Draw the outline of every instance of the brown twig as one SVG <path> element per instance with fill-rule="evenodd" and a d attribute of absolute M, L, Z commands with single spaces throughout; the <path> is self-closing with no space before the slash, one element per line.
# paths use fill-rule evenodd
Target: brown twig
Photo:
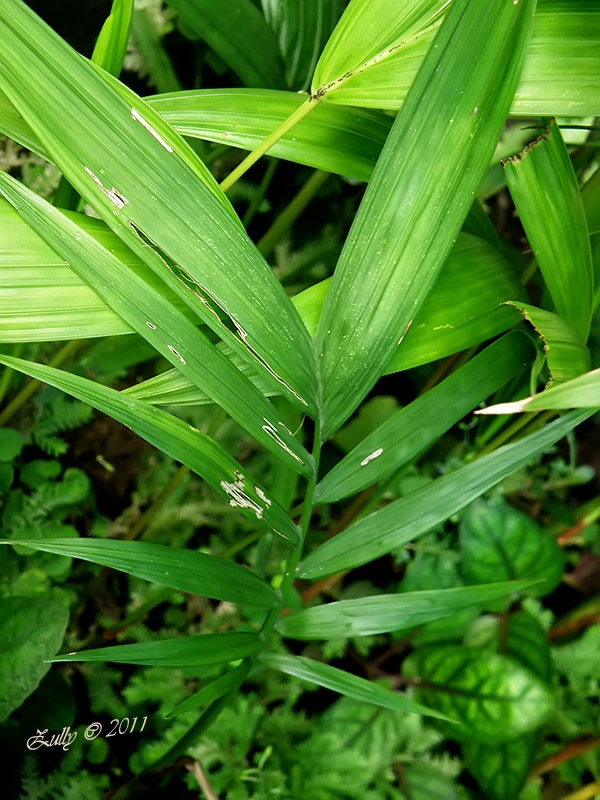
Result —
<path fill-rule="evenodd" d="M 589 626 L 600 622 L 600 613 L 593 613 L 555 626 L 550 630 L 548 635 L 550 640 L 559 639 L 579 631 Z"/>
<path fill-rule="evenodd" d="M 212 787 L 208 779 L 199 762 L 196 760 L 191 763 L 185 765 L 188 770 L 193 774 L 205 796 L 207 800 L 219 800 L 218 796 Z"/>
<path fill-rule="evenodd" d="M 583 736 L 572 741 L 561 750 L 553 754 L 544 760 L 533 766 L 528 777 L 538 776 L 553 771 L 556 767 L 565 762 L 577 757 L 581 754 L 600 746 L 600 736 L 593 737 L 587 736 Z"/>

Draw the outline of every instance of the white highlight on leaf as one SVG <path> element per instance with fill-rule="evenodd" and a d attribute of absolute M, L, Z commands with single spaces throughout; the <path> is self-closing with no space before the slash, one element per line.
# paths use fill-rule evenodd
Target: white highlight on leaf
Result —
<path fill-rule="evenodd" d="M 271 500 L 267 497 L 263 491 L 259 486 L 255 485 L 254 488 L 255 492 L 260 499 L 264 502 L 267 507 L 270 507 L 272 504 Z"/>
<path fill-rule="evenodd" d="M 242 473 L 236 470 L 234 473 L 235 482 L 230 482 L 223 480 L 219 483 L 230 499 L 230 505 L 233 507 L 239 507 L 243 509 L 248 509 L 255 513 L 257 519 L 262 519 L 264 509 L 246 493 L 244 483 L 244 477 Z"/>
<path fill-rule="evenodd" d="M 152 323 L 149 321 L 147 321 L 146 324 L 151 330 L 156 330 L 156 326 Z"/>
<path fill-rule="evenodd" d="M 383 452 L 383 448 L 379 448 L 363 459 L 360 463 L 361 466 L 365 466 L 372 461 L 380 457 Z"/>
<path fill-rule="evenodd" d="M 140 123 L 168 152 L 172 153 L 173 149 L 141 115 L 133 106 L 131 109 L 131 114 L 132 118 Z"/>
<path fill-rule="evenodd" d="M 482 415 L 508 414 L 515 413 L 519 413 L 525 411 L 532 398 L 525 398 L 525 399 L 518 401 L 502 403 L 491 406 L 481 409 L 475 411 L 475 414 Z"/>
<path fill-rule="evenodd" d="M 102 183 L 100 179 L 87 167 L 84 167 L 86 172 L 111 202 L 120 210 L 129 202 L 115 187 L 111 187 L 111 189 L 107 189 Z"/>
<path fill-rule="evenodd" d="M 305 462 L 295 453 L 290 448 L 280 436 L 277 430 L 272 423 L 271 423 L 265 418 L 263 418 L 265 423 L 261 428 L 273 439 L 289 454 L 303 466 Z M 280 422 L 279 424 L 284 428 L 286 427 Z"/>
<path fill-rule="evenodd" d="M 186 362 L 182 356 L 175 348 L 170 345 L 167 345 L 168 349 L 179 359 L 182 364 L 185 364 Z"/>
<path fill-rule="evenodd" d="M 400 345 L 408 332 L 411 326 L 412 326 L 413 320 L 411 319 L 408 323 L 403 333 L 398 342 L 398 345 Z"/>
<path fill-rule="evenodd" d="M 309 405 L 285 380 L 280 377 L 248 341 L 248 333 L 237 321 L 222 302 L 217 299 L 206 287 L 200 284 L 180 266 L 175 266 L 181 275 L 177 274 L 171 266 L 166 264 L 177 280 L 196 296 L 223 327 L 223 322 L 209 301 L 213 302 L 230 320 L 235 328 L 239 340 L 265 369 L 305 406 Z M 187 282 L 198 288 L 192 288 Z"/>

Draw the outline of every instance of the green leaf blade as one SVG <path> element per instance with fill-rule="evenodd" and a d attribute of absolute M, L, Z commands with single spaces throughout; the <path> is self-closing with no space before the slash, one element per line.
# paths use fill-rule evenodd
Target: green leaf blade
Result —
<path fill-rule="evenodd" d="M 98 661 L 142 665 L 140 666 L 185 667 L 196 667 L 222 663 L 256 655 L 262 649 L 263 643 L 258 634 L 250 632 L 233 632 L 231 633 L 203 634 L 175 639 L 167 639 L 146 643 L 118 645 L 59 655 L 51 659 L 52 662 L 94 662 Z"/>
<path fill-rule="evenodd" d="M 233 603 L 254 605 L 263 608 L 275 608 L 279 602 L 278 593 L 258 576 L 241 566 L 203 553 L 146 542 L 93 539 L 49 539 L 25 541 L 10 539 L 0 543 L 11 545 L 18 544 L 42 551 L 81 559 L 122 571 L 139 578 L 177 590 Z"/>
<path fill-rule="evenodd" d="M 600 408 L 600 368 L 581 375 L 568 381 L 555 385 L 545 391 L 519 401 L 493 405 L 478 411 L 479 414 L 495 414 L 525 412 L 547 410 L 559 410 L 577 408 Z"/>
<path fill-rule="evenodd" d="M 589 370 L 591 365 L 591 358 L 590 351 L 577 332 L 567 321 L 557 314 L 524 303 L 512 301 L 511 304 L 521 311 L 524 317 L 535 329 L 542 340 L 551 381 L 558 383 L 570 380 Z"/>
<path fill-rule="evenodd" d="M 530 30 L 534 2 L 480 6 L 461 1 L 453 3 L 388 138 L 338 263 L 315 339 L 322 371 L 323 437 L 331 435 L 355 408 L 383 371 L 431 287 L 459 231 L 478 184 L 490 160 L 516 86 Z M 480 66 L 476 71 L 470 68 L 474 57 Z"/>
<path fill-rule="evenodd" d="M 368 436 L 325 476 L 316 489 L 316 500 L 320 503 L 332 502 L 351 495 L 372 484 L 399 468 L 435 440 L 488 396 L 497 390 L 523 369 L 526 364 L 533 360 L 535 351 L 527 336 L 519 332 L 513 332 L 494 343 L 430 391 L 393 415 Z"/>
<path fill-rule="evenodd" d="M 369 635 L 407 629 L 451 615 L 458 610 L 474 605 L 482 604 L 517 592 L 532 584 L 525 581 L 519 581 L 437 590 L 429 590 L 360 598 L 356 600 L 343 600 L 299 611 L 281 619 L 276 627 L 284 637 L 306 640 Z"/>
<path fill-rule="evenodd" d="M 534 455 L 549 447 L 590 416 L 592 411 L 572 412 L 522 439 L 499 449 L 434 481 L 425 487 L 373 513 L 354 524 L 310 553 L 300 565 L 298 575 L 303 578 L 318 578 L 358 566 L 397 549 L 431 529 L 474 500 L 501 480 L 529 461 Z"/>
<path fill-rule="evenodd" d="M 0 356 L 0 362 L 41 381 L 56 387 L 109 415 L 164 452 L 187 466 L 201 476 L 243 514 L 293 545 L 299 542 L 298 529 L 278 503 L 273 499 L 245 473 L 242 467 L 217 443 L 180 419 L 145 403 L 128 397 L 119 392 L 84 378 L 47 366 L 7 356 Z"/>
<path fill-rule="evenodd" d="M 296 469 L 306 473 L 311 471 L 310 456 L 277 417 L 272 406 L 224 354 L 205 337 L 186 316 L 173 307 L 169 297 L 164 297 L 160 286 L 150 284 L 134 270 L 127 270 L 124 264 L 94 238 L 77 226 L 76 219 L 69 218 L 6 174 L 0 172 L 0 190 L 30 224 L 111 307 L 185 375 L 204 389 L 261 442 Z M 136 296 L 136 303 L 131 303 L 131 295 Z M 244 405 L 239 402 L 240 396 L 245 398 Z"/>
<path fill-rule="evenodd" d="M 245 661 L 237 667 L 227 672 L 180 703 L 167 714 L 164 717 L 168 719 L 175 717 L 201 706 L 207 706 L 237 688 L 248 674 L 251 665 L 251 661 Z"/>
<path fill-rule="evenodd" d="M 0 29 L 5 45 L 0 56 L 0 87 L 23 114 L 70 183 L 143 261 L 242 357 L 264 371 L 269 380 L 303 410 L 316 411 L 316 383 L 313 353 L 308 335 L 279 282 L 246 235 L 232 209 L 204 164 L 160 116 L 123 85 L 87 62 L 65 44 L 19 0 L 9 0 L 0 12 Z M 95 134 L 89 137 L 78 136 L 81 127 Z M 227 325 L 219 318 L 220 311 L 229 319 Z M 64 110 L 59 117 L 54 112 L 57 106 Z"/>
<path fill-rule="evenodd" d="M 358 700 L 394 710 L 408 711 L 451 721 L 445 714 L 432 710 L 400 694 L 331 666 L 306 657 L 278 654 L 262 653 L 260 659 L 261 663 L 268 667 Z"/>
<path fill-rule="evenodd" d="M 185 25 L 199 37 L 205 40 L 238 75 L 247 86 L 254 87 L 285 88 L 285 69 L 276 37 L 262 14 L 250 0 L 222 0 L 216 3 L 211 0 L 168 0 L 168 4 L 175 10 Z"/>
<path fill-rule="evenodd" d="M 519 155 L 504 162 L 504 171 L 509 189 L 547 286 L 558 313 L 577 331 L 583 342 L 587 339 L 590 328 L 594 288 L 592 256 L 583 203 L 569 155 L 556 122 L 552 120 L 543 135 Z"/>

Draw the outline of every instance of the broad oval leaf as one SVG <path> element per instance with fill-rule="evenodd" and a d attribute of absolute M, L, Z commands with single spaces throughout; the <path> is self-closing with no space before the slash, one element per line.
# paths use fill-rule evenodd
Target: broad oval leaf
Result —
<path fill-rule="evenodd" d="M 558 314 L 566 320 L 585 343 L 589 334 L 594 290 L 592 257 L 584 207 L 571 160 L 557 124 L 552 120 L 545 133 L 519 155 L 504 161 L 504 171 L 509 189 L 535 257 Z"/>
<path fill-rule="evenodd" d="M 334 602 L 302 610 L 280 619 L 276 627 L 283 636 L 299 639 L 324 639 L 368 635 L 410 628 L 444 617 L 471 605 L 484 604 L 492 600 L 506 597 L 531 585 L 524 581 L 519 581 L 448 589 L 390 594 Z"/>
<path fill-rule="evenodd" d="M 431 390 L 394 414 L 369 435 L 326 475 L 317 487 L 315 498 L 318 503 L 332 502 L 353 494 L 385 477 L 405 464 L 473 409 L 486 397 L 496 391 L 521 371 L 534 357 L 535 349 L 526 335 L 519 332 L 513 332 L 494 343 Z"/>
<path fill-rule="evenodd" d="M 493 745 L 481 744 L 476 741 L 462 742 L 462 748 L 466 765 L 477 781 L 489 800 L 513 800 L 518 797 L 533 761 L 538 741 L 538 734 L 529 733 L 509 741 Z"/>
<path fill-rule="evenodd" d="M 25 117 L 67 179 L 109 225 L 211 328 L 244 358 L 262 370 L 271 382 L 304 410 L 316 412 L 316 378 L 311 343 L 287 295 L 242 228 L 229 203 L 200 159 L 156 112 L 115 79 L 91 65 L 59 39 L 21 0 L 7 0 L 0 10 L 0 33 L 4 45 L 0 54 L 0 87 Z M 94 136 L 80 137 L 81 127 L 92 132 Z M 54 112 L 57 106 L 64 112 L 58 117 Z M 222 312 L 228 320 L 226 325 L 219 316 Z"/>
<path fill-rule="evenodd" d="M 81 559 L 125 572 L 136 577 L 178 590 L 234 603 L 247 604 L 264 608 L 275 608 L 279 602 L 279 593 L 253 572 L 237 564 L 204 553 L 146 542 L 105 539 L 54 539 L 16 540 L 11 538 L 0 542 L 11 546 L 16 544 L 42 551 Z"/>
<path fill-rule="evenodd" d="M 487 744 L 497 744 L 535 730 L 551 716 L 555 709 L 555 700 L 549 688 L 536 676 L 506 656 L 483 652 L 460 646 L 423 648 L 417 655 L 417 670 L 423 685 L 418 694 L 426 703 L 461 722 L 460 726 L 445 727 L 446 734 L 462 741 L 474 740 Z"/>
<path fill-rule="evenodd" d="M 83 662 L 96 661 L 122 663 L 146 666 L 178 667 L 196 667 L 223 663 L 255 655 L 262 649 L 263 643 L 258 634 L 251 632 L 232 632 L 230 633 L 202 634 L 174 639 L 165 639 L 151 642 L 111 646 L 60 655 L 48 660 L 55 662 Z"/>
<path fill-rule="evenodd" d="M 355 699 L 389 709 L 412 712 L 445 720 L 452 721 L 445 713 L 432 710 L 411 700 L 400 693 L 389 690 L 382 686 L 346 672 L 342 670 L 306 657 L 281 654 L 261 653 L 260 660 L 265 666 Z"/>
<path fill-rule="evenodd" d="M 554 539 L 530 518 L 503 502 L 478 501 L 469 508 L 460 523 L 460 570 L 467 584 L 478 584 L 492 580 L 541 580 L 529 590 L 532 594 L 542 596 L 550 593 L 559 584 L 564 568 L 564 561 L 562 551 Z"/>
<path fill-rule="evenodd" d="M 12 357 L 0 356 L 0 362 L 39 380 L 62 390 L 102 411 L 128 427 L 144 439 L 187 466 L 202 477 L 220 493 L 225 495 L 233 506 L 268 530 L 294 545 L 299 541 L 298 529 L 277 502 L 269 497 L 260 486 L 256 485 L 237 462 L 217 443 L 182 420 L 141 401 L 130 398 L 117 391 L 76 375 L 61 370 Z"/>
<path fill-rule="evenodd" d="M 545 450 L 590 416 L 592 411 L 572 412 L 515 442 L 504 446 L 442 477 L 360 520 L 310 553 L 300 565 L 298 573 L 301 578 L 318 578 L 361 565 L 399 548 L 435 527 L 526 463 L 538 453 Z"/>
<path fill-rule="evenodd" d="M 0 649 L 2 656 L 0 667 L 0 679 L 3 688 L 0 698 L 0 721 L 4 721 L 37 687 L 49 668 L 46 660 L 55 653 L 61 645 L 69 617 L 68 609 L 45 598 L 15 596 L 0 598 Z"/>
<path fill-rule="evenodd" d="M 337 266 L 316 335 L 316 344 L 321 371 L 323 439 L 335 432 L 378 379 L 434 283 L 472 203 L 474 192 L 491 158 L 514 92 L 530 30 L 535 0 L 526 0 L 516 5 L 500 1 L 483 5 L 454 0 L 390 133 L 349 234 Z M 479 69 L 470 69 L 475 59 Z"/>

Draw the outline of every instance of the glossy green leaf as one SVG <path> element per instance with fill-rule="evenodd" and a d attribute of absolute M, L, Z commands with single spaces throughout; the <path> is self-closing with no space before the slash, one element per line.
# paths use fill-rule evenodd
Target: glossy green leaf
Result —
<path fill-rule="evenodd" d="M 524 317 L 536 330 L 543 342 L 548 368 L 552 381 L 557 383 L 567 381 L 589 370 L 591 365 L 590 360 L 590 352 L 578 334 L 563 318 L 556 314 L 524 303 L 511 301 L 511 304 L 520 310 Z"/>
<path fill-rule="evenodd" d="M 285 69 L 276 36 L 264 17 L 251 0 L 172 0 L 168 0 L 168 5 L 174 9 L 188 30 L 207 42 L 236 73 L 247 86 L 285 88 Z"/>
<path fill-rule="evenodd" d="M 37 687 L 49 668 L 45 660 L 54 654 L 61 645 L 69 617 L 67 608 L 45 598 L 16 596 L 0 598 L 0 650 L 2 657 L 0 664 L 0 682 L 2 686 L 2 692 L 0 696 L 0 721 L 4 721 Z"/>
<path fill-rule="evenodd" d="M 98 661 L 133 664 L 147 666 L 174 667 L 196 667 L 223 663 L 255 655 L 262 649 L 263 643 L 258 634 L 250 632 L 232 632 L 230 633 L 202 634 L 174 639 L 164 639 L 151 642 L 112 646 L 59 655 L 49 660 L 53 662 L 75 662 Z"/>
<path fill-rule="evenodd" d="M 461 554 L 460 571 L 468 584 L 478 584 L 494 580 L 542 580 L 529 591 L 535 595 L 543 596 L 550 593 L 560 581 L 564 567 L 562 551 L 554 539 L 530 518 L 503 502 L 478 501 L 468 509 L 460 524 L 460 550 Z"/>
<path fill-rule="evenodd" d="M 303 680 L 331 690 L 348 697 L 388 709 L 418 713 L 423 715 L 451 721 L 445 713 L 433 711 L 425 706 L 415 702 L 399 693 L 329 665 L 306 657 L 281 654 L 262 653 L 260 657 L 261 663 L 268 667 Z"/>
<path fill-rule="evenodd" d="M 476 412 L 480 414 L 500 414 L 537 411 L 544 410 L 555 410 L 575 408 L 600 408 L 600 368 L 586 373 L 570 380 L 553 386 L 545 391 L 522 400 L 489 406 Z"/>
<path fill-rule="evenodd" d="M 286 85 L 297 90 L 308 90 L 313 72 L 320 54 L 339 18 L 342 7 L 340 0 L 262 0 L 262 8 L 267 21 L 276 34 L 285 64 Z"/>
<path fill-rule="evenodd" d="M 508 186 L 535 257 L 558 314 L 568 322 L 585 342 L 589 333 L 592 311 L 593 289 L 593 272 L 591 251 L 584 209 L 575 174 L 568 152 L 556 122 L 552 121 L 542 136 L 520 154 L 504 162 L 504 170 Z"/>
<path fill-rule="evenodd" d="M 65 44 L 19 0 L 8 0 L 0 10 L 0 34 L 4 43 L 0 57 L 0 87 L 23 114 L 70 183 L 91 204 L 114 231 L 213 329 L 240 355 L 264 371 L 271 382 L 304 410 L 315 410 L 314 360 L 309 338 L 281 285 L 242 229 L 236 216 L 205 165 L 161 117 L 119 82 L 92 66 Z M 80 137 L 81 128 L 93 132 L 93 136 Z M 228 325 L 221 320 L 219 309 L 228 319 Z M 53 112 L 58 106 L 64 112 L 58 116 Z"/>
<path fill-rule="evenodd" d="M 163 44 L 162 36 L 165 33 L 158 29 L 150 7 L 141 7 L 133 10 L 131 33 L 142 62 L 143 68 L 148 71 L 149 82 L 159 92 L 175 92 L 181 90 L 181 84 Z"/>
<path fill-rule="evenodd" d="M 487 397 L 505 384 L 533 360 L 535 349 L 526 335 L 520 332 L 513 332 L 495 342 L 438 385 L 397 412 L 369 435 L 326 475 L 316 489 L 316 503 L 332 502 L 353 494 L 391 474 L 433 442 Z"/>
<path fill-rule="evenodd" d="M 506 597 L 527 587 L 529 583 L 521 581 L 437 590 L 388 594 L 334 602 L 302 610 L 282 618 L 277 624 L 277 628 L 284 637 L 299 639 L 326 639 L 376 634 L 410 628 L 444 617 L 448 617 L 456 611 L 471 605 L 485 604 L 491 600 Z"/>
<path fill-rule="evenodd" d="M 411 326 L 384 370 L 384 374 L 405 370 L 449 355 L 480 343 L 509 329 L 519 322 L 518 316 L 504 301 L 515 298 L 525 298 L 524 290 L 517 274 L 497 249 L 483 240 L 461 232 L 435 283 L 415 317 Z"/>
<path fill-rule="evenodd" d="M 432 286 L 458 234 L 478 184 L 490 160 L 516 86 L 530 29 L 534 0 L 509 5 L 499 0 L 486 6 L 455 0 L 443 23 L 389 135 L 338 262 L 315 340 L 321 367 L 323 437 L 329 436 L 343 423 L 380 376 Z M 475 59 L 479 69 L 470 69 Z"/>
<path fill-rule="evenodd" d="M 135 271 L 127 270 L 123 263 L 95 239 L 77 226 L 77 222 L 69 218 L 5 173 L 0 173 L 0 190 L 30 224 L 70 265 L 74 271 L 141 335 L 193 382 L 199 385 L 263 444 L 300 471 L 310 472 L 310 456 L 281 422 L 270 403 L 205 336 L 196 326 L 174 308 L 169 298 L 163 297 L 160 286 L 151 286 Z M 137 302 L 130 302 L 133 294 Z M 243 395 L 244 403 L 238 401 Z"/>
<path fill-rule="evenodd" d="M 445 728 L 447 734 L 462 741 L 474 740 L 487 744 L 498 744 L 534 730 L 549 718 L 555 710 L 555 700 L 549 688 L 536 676 L 506 656 L 482 652 L 461 646 L 453 646 L 425 648 L 417 653 L 417 666 L 419 677 L 427 686 L 419 690 L 419 696 L 427 703 L 443 713 L 460 721 L 462 725 Z"/>
<path fill-rule="evenodd" d="M 517 797 L 526 779 L 534 757 L 538 740 L 537 733 L 530 733 L 500 744 L 491 745 L 481 744 L 474 740 L 462 743 L 462 748 L 466 765 L 477 781 L 489 800 L 513 800 Z"/>
<path fill-rule="evenodd" d="M 0 342 L 43 341 L 129 333 L 133 329 L 106 305 L 18 215 L 7 202 L 0 198 Z M 521 319 L 518 312 L 502 303 L 507 299 L 522 297 L 522 287 L 515 272 L 495 249 L 485 242 L 466 234 L 461 234 L 407 335 L 386 369 L 386 373 L 428 362 L 477 343 L 504 331 Z M 66 213 L 70 220 L 97 240 L 192 321 L 193 313 L 101 221 L 79 214 Z M 160 404 L 163 393 L 167 402 L 211 402 L 211 397 L 190 384 L 177 369 L 168 375 L 131 389 L 134 395 Z M 295 296 L 292 301 L 310 333 L 315 331 L 330 283 L 329 278 Z M 265 395 L 277 393 L 264 376 L 253 372 L 249 364 L 223 344 L 218 345 Z M 172 380 L 172 394 L 168 384 Z"/>
<path fill-rule="evenodd" d="M 448 0 L 414 0 L 398 3 L 391 0 L 353 0 L 340 21 L 318 64 L 313 83 L 313 92 L 325 88 L 327 100 L 350 105 L 395 109 L 401 106 L 442 20 Z M 595 0 L 543 0 L 536 9 L 531 40 L 521 77 L 512 104 L 511 113 L 520 116 L 556 115 L 575 116 L 594 116 L 598 114 L 600 103 L 597 88 L 597 76 L 600 69 L 600 56 L 597 45 L 600 34 L 600 4 Z"/>
<path fill-rule="evenodd" d="M 138 384 L 134 384 L 123 391 L 125 395 L 145 401 L 154 405 L 194 405 L 209 404 L 213 402 L 212 398 L 192 383 L 176 369 L 170 369 Z M 276 394 L 265 381 L 253 373 L 250 367 L 244 363 L 238 363 L 232 358 L 235 364 L 265 396 Z"/>
<path fill-rule="evenodd" d="M 0 543 L 12 545 L 18 544 L 37 550 L 81 559 L 125 572 L 138 578 L 185 592 L 239 604 L 247 604 L 264 608 L 275 608 L 279 602 L 278 593 L 267 583 L 245 567 L 199 552 L 145 542 L 90 538 L 70 539 L 15 540 L 11 538 Z"/>
<path fill-rule="evenodd" d="M 111 11 L 99 34 L 95 47 L 93 58 L 94 62 L 113 75 L 118 76 L 121 71 L 128 44 L 133 10 L 134 0 L 113 0 Z"/>
<path fill-rule="evenodd" d="M 147 102 L 182 135 L 199 138 L 248 150 L 255 148 L 301 105 L 306 98 L 296 93 L 270 90 L 226 89 L 210 89 L 147 97 Z M 350 177 L 362 181 L 369 180 L 393 121 L 389 116 L 376 111 L 358 110 L 320 103 L 269 149 L 270 155 Z M 0 119 L 0 130 L 7 125 Z"/>
<path fill-rule="evenodd" d="M 509 615 L 504 636 L 504 646 L 506 654 L 510 656 L 542 679 L 550 683 L 552 672 L 552 666 L 550 648 L 547 634 L 536 619 L 524 610 Z M 499 647 L 503 646 L 499 636 Z"/>
<path fill-rule="evenodd" d="M 435 360 L 481 342 L 510 328 L 521 319 L 517 311 L 502 303 L 509 296 L 522 295 L 522 287 L 514 271 L 498 253 L 485 242 L 466 234 L 459 234 L 456 244 L 442 268 L 440 275 L 417 315 L 414 323 L 384 371 L 388 374 Z M 174 402 L 187 404 L 210 402 L 206 395 L 192 388 L 177 371 L 175 370 L 131 388 L 132 395 L 154 403 Z M 327 279 L 294 296 L 293 302 L 310 333 L 315 332 L 331 279 Z M 249 377 L 265 394 L 269 391 L 264 381 L 250 373 Z M 239 359 L 233 363 L 241 369 Z M 458 286 L 465 288 L 457 294 Z"/>
<path fill-rule="evenodd" d="M 303 578 L 318 578 L 361 565 L 401 547 L 444 521 L 525 464 L 538 453 L 543 452 L 594 412 L 580 411 L 570 413 L 521 439 L 505 446 L 437 479 L 424 487 L 363 518 L 310 553 L 300 566 L 298 575 Z"/>
<path fill-rule="evenodd" d="M 168 713 L 165 718 L 172 718 L 202 706 L 207 706 L 216 700 L 234 690 L 240 685 L 249 672 L 251 665 L 251 661 L 245 661 L 237 667 L 228 671 L 223 675 L 211 682 L 179 704 Z"/>
<path fill-rule="evenodd" d="M 62 390 L 112 417 L 161 450 L 187 466 L 201 476 L 214 488 L 229 499 L 231 505 L 240 509 L 241 513 L 256 521 L 271 532 L 294 544 L 299 541 L 298 530 L 284 510 L 245 474 L 243 468 L 217 443 L 180 419 L 145 403 L 128 397 L 117 391 L 76 375 L 43 365 L 7 356 L 0 356 L 0 362 L 39 380 Z"/>

